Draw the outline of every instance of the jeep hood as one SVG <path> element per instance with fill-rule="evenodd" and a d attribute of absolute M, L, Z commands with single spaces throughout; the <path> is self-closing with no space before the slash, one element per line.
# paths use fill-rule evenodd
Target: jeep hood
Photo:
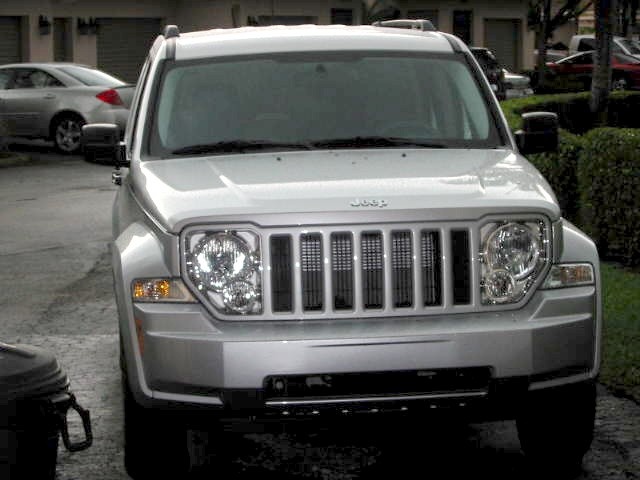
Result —
<path fill-rule="evenodd" d="M 262 218 L 283 214 L 289 215 L 288 223 L 309 224 L 324 214 L 330 214 L 334 221 L 355 215 L 365 220 L 402 213 L 402 218 L 414 217 L 415 221 L 458 219 L 476 219 L 486 214 L 506 212 L 523 213 L 533 212 L 546 214 L 553 221 L 560 213 L 554 194 L 548 184 L 536 169 L 522 157 L 510 150 L 411 149 L 389 149 L 319 151 L 210 156 L 145 161 L 133 165 L 132 186 L 134 194 L 145 210 L 168 231 L 176 233 L 189 224 L 213 221 L 249 221 L 260 223 Z M 387 206 L 378 206 L 382 199 Z"/>

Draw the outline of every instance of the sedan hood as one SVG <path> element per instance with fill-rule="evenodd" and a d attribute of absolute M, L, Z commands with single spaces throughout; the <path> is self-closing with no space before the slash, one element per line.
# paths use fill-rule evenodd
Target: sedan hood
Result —
<path fill-rule="evenodd" d="M 261 224 L 261 219 L 278 214 L 294 215 L 296 223 L 312 223 L 324 214 L 329 214 L 334 221 L 339 213 L 357 214 L 362 217 L 401 214 L 420 220 L 458 218 L 473 219 L 489 213 L 512 212 L 534 212 L 547 214 L 553 221 L 560 215 L 554 194 L 545 180 L 524 158 L 509 150 L 372 149 L 248 154 L 152 160 L 133 164 L 133 193 L 147 212 L 168 231 L 176 233 L 189 224 L 217 221 L 252 221 Z"/>

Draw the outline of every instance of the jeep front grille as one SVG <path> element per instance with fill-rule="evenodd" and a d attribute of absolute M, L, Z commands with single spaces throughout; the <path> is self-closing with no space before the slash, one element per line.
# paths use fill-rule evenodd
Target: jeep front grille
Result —
<path fill-rule="evenodd" d="M 271 292 L 271 299 L 264 298 L 265 316 L 273 315 L 299 314 L 310 317 L 330 314 L 367 316 L 379 313 L 406 315 L 429 311 L 442 311 L 442 307 L 469 306 L 473 303 L 472 230 L 468 228 L 448 229 L 417 226 L 411 229 L 347 230 L 336 227 L 336 231 L 302 231 L 293 234 L 265 233 L 269 240 L 262 243 L 270 248 L 263 255 L 266 269 L 264 281 L 270 285 L 263 293 Z"/>

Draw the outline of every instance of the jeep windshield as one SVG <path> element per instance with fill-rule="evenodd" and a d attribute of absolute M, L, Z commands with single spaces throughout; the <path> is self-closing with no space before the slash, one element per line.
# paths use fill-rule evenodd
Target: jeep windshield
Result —
<path fill-rule="evenodd" d="M 496 148 L 507 143 L 499 133 L 483 92 L 464 57 L 458 54 L 428 54 L 408 52 L 307 52 L 214 58 L 194 61 L 166 61 L 152 115 L 152 128 L 148 143 L 148 153 L 151 158 L 167 158 L 180 156 L 304 150 L 374 148 Z"/>

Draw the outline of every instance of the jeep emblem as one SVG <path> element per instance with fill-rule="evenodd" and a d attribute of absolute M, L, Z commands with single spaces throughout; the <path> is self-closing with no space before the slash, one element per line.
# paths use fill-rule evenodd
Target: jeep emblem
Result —
<path fill-rule="evenodd" d="M 375 200 L 377 199 L 370 200 L 362 200 L 356 199 L 349 204 L 353 207 L 376 207 L 383 208 L 388 206 L 388 202 L 385 200 Z"/>

